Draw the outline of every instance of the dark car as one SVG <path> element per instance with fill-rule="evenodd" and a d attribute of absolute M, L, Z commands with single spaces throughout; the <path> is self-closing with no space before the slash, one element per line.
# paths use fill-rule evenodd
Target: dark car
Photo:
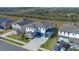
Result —
<path fill-rule="evenodd" d="M 63 47 L 64 49 L 64 51 L 68 51 L 68 50 L 70 47 L 71 46 L 67 43 L 63 41 L 58 41 L 55 46 L 54 49 L 56 51 L 60 51 Z"/>
<path fill-rule="evenodd" d="M 4 38 L 0 36 L 0 39 Z"/>

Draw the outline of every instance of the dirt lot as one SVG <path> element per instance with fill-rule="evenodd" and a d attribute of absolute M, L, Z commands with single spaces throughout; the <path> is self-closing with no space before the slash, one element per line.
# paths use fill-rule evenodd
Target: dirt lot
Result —
<path fill-rule="evenodd" d="M 69 23 L 79 23 L 79 22 L 73 22 L 61 21 L 51 21 L 54 26 L 54 27 L 59 28 L 61 25 Z"/>

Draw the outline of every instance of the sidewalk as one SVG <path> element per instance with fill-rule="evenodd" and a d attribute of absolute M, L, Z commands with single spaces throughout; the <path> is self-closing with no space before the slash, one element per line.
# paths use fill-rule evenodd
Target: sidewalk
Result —
<path fill-rule="evenodd" d="M 5 37 L 5 39 L 7 39 L 17 42 L 24 44 L 25 44 L 27 43 L 17 40 L 11 38 Z"/>
<path fill-rule="evenodd" d="M 43 48 L 40 47 L 39 49 L 43 51 L 50 51 L 50 50 Z"/>

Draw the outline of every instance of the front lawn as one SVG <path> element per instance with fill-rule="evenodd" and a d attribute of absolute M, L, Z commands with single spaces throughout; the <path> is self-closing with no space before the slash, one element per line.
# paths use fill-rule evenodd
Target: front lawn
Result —
<path fill-rule="evenodd" d="M 23 35 L 21 34 L 16 35 L 14 34 L 12 35 L 7 36 L 7 37 L 17 40 L 24 42 L 29 42 L 31 40 L 27 38 Z"/>

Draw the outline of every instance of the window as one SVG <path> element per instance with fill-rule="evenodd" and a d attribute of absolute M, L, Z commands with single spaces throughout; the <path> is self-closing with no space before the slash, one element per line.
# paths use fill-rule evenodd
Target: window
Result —
<path fill-rule="evenodd" d="M 44 27 L 43 29 L 42 27 L 43 31 L 45 31 Z"/>
<path fill-rule="evenodd" d="M 60 34 L 63 32 L 59 31 L 59 35 Z"/>
<path fill-rule="evenodd" d="M 26 29 L 27 31 L 27 26 Z"/>
<path fill-rule="evenodd" d="M 74 36 L 74 32 L 72 35 Z"/>
<path fill-rule="evenodd" d="M 69 36 L 69 31 L 68 34 Z"/>
<path fill-rule="evenodd" d="M 28 30 L 28 28 L 25 29 Z"/>
<path fill-rule="evenodd" d="M 28 26 L 26 29 L 28 30 Z"/>
<path fill-rule="evenodd" d="M 30 30 L 30 28 L 27 29 Z"/>
<path fill-rule="evenodd" d="M 62 31 L 59 31 L 60 34 L 62 34 Z"/>
<path fill-rule="evenodd" d="M 28 28 L 28 30 L 32 30 L 32 28 Z"/>
<path fill-rule="evenodd" d="M 40 26 L 38 29 L 40 30 Z"/>
<path fill-rule="evenodd" d="M 66 33 L 65 31 L 64 34 Z"/>

